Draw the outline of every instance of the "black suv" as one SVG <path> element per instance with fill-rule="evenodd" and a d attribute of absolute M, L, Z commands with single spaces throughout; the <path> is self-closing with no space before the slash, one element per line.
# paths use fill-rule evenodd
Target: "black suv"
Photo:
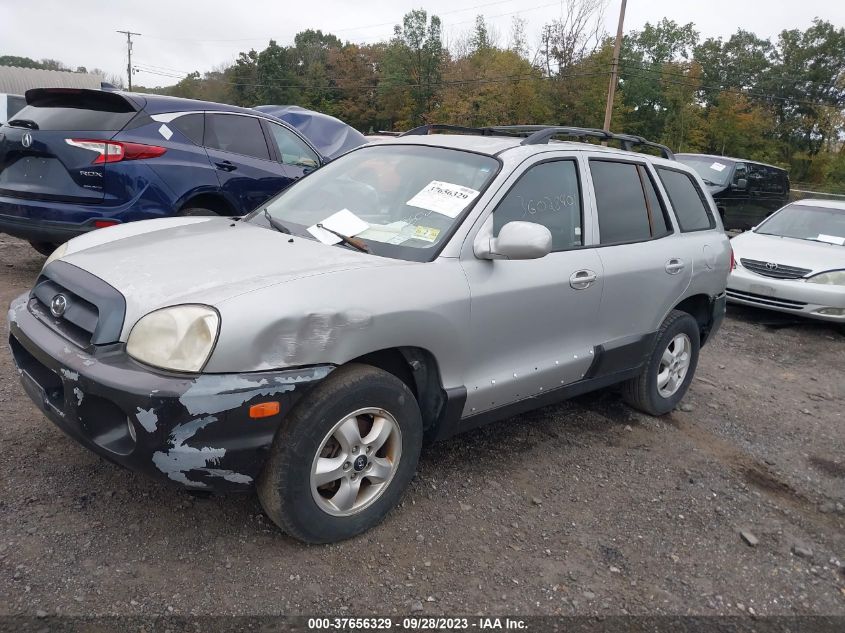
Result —
<path fill-rule="evenodd" d="M 736 229 L 747 230 L 756 225 L 788 202 L 790 188 L 789 175 L 784 169 L 763 163 L 734 158 L 711 155 L 690 153 L 674 155 L 677 160 L 693 168 L 703 179 L 716 203 L 726 229 Z"/>

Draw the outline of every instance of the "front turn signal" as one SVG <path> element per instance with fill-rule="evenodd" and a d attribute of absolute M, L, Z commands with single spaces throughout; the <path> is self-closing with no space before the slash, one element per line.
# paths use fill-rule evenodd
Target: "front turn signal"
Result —
<path fill-rule="evenodd" d="M 280 411 L 280 403 L 276 401 L 266 402 L 249 406 L 249 418 L 258 419 L 272 416 L 278 414 Z"/>

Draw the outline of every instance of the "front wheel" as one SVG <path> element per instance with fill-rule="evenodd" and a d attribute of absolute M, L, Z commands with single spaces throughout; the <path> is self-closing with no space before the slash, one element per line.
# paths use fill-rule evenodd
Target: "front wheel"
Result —
<path fill-rule="evenodd" d="M 654 348 L 649 357 L 647 365 L 642 374 L 622 384 L 622 395 L 624 400 L 634 408 L 654 416 L 663 415 L 673 410 L 686 394 L 697 366 L 700 348 L 700 333 L 697 321 L 689 313 L 673 310 L 660 326 Z"/>
<path fill-rule="evenodd" d="M 414 475 L 422 444 L 421 415 L 414 395 L 403 382 L 391 374 L 367 365 L 353 364 L 336 369 L 324 382 L 306 395 L 285 419 L 274 440 L 270 456 L 257 485 L 259 498 L 268 516 L 287 533 L 303 541 L 314 543 L 328 543 L 350 538 L 378 524 L 397 503 Z"/>

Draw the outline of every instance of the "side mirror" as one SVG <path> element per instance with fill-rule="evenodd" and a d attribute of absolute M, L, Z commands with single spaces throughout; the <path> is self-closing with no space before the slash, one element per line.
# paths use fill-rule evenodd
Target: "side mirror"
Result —
<path fill-rule="evenodd" d="M 734 189 L 739 190 L 743 190 L 747 189 L 748 186 L 747 179 L 743 178 L 739 178 L 734 185 Z"/>
<path fill-rule="evenodd" d="M 544 257 L 551 252 L 552 242 L 552 236 L 548 228 L 536 223 L 520 221 L 509 222 L 500 229 L 498 237 L 492 237 L 493 219 L 491 215 L 485 222 L 474 242 L 474 254 L 481 259 L 500 259 L 519 260 L 536 259 Z"/>

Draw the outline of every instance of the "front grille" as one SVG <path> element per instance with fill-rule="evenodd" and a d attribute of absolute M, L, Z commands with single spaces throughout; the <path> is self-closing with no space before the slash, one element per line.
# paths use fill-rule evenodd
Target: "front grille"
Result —
<path fill-rule="evenodd" d="M 118 342 L 125 314 L 125 299 L 121 293 L 101 279 L 81 269 L 61 261 L 57 261 L 50 264 L 39 277 L 31 294 L 28 306 L 31 313 L 46 325 L 80 347 Z M 65 310 L 57 315 L 51 311 L 53 301 L 61 295 Z"/>
<path fill-rule="evenodd" d="M 96 306 L 58 283 L 50 279 L 43 279 L 33 288 L 30 310 L 43 322 L 47 322 L 64 335 L 82 347 L 89 345 L 99 319 L 99 312 Z M 55 297 L 60 295 L 65 298 L 67 308 L 62 315 L 57 317 L 51 313 L 51 305 Z"/>
<path fill-rule="evenodd" d="M 804 277 L 813 270 L 784 265 L 777 263 L 741 258 L 740 261 L 743 267 L 757 274 L 768 277 L 780 279 L 796 279 Z"/>
<path fill-rule="evenodd" d="M 728 297 L 754 303 L 766 307 L 775 307 L 789 309 L 800 310 L 808 304 L 803 302 L 752 293 L 729 288 L 725 291 Z"/>

